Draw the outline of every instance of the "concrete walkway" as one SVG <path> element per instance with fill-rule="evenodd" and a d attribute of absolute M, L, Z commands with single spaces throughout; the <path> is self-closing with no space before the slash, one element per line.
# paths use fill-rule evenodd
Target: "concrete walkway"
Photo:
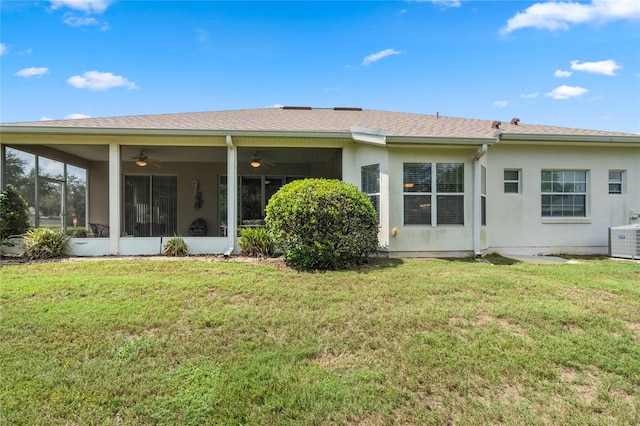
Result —
<path fill-rule="evenodd" d="M 503 254 L 503 256 L 509 258 L 517 260 L 523 262 L 532 263 L 555 264 L 576 263 L 580 263 L 579 261 L 571 260 L 555 256 L 528 255 L 515 255 Z"/>

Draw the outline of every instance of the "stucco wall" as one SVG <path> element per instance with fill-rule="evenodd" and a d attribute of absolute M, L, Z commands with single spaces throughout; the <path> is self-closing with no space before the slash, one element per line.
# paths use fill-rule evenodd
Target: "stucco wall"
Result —
<path fill-rule="evenodd" d="M 398 252 L 408 255 L 412 252 L 419 255 L 431 254 L 448 254 L 467 253 L 473 250 L 473 159 L 478 149 L 465 148 L 455 149 L 438 148 L 424 149 L 399 149 L 389 149 L 389 170 L 393 171 L 389 176 L 389 204 L 390 230 L 389 247 L 391 251 Z M 403 163 L 410 162 L 449 163 L 464 163 L 464 225 L 442 225 L 438 226 L 418 225 L 405 225 L 403 210 Z M 397 229 L 397 235 L 393 236 L 393 228 Z"/>
<path fill-rule="evenodd" d="M 640 211 L 640 150 L 633 148 L 623 148 L 532 146 L 515 146 L 500 143 L 491 147 L 487 156 L 488 226 L 488 241 L 492 251 L 511 253 L 546 254 L 555 253 L 606 253 L 608 244 L 608 227 L 630 223 L 629 215 L 632 210 Z M 587 170 L 587 217 L 581 220 L 550 220 L 541 216 L 541 170 Z M 521 169 L 521 194 L 505 194 L 503 188 L 503 169 Z M 608 170 L 625 170 L 625 180 L 622 195 L 608 194 Z"/>

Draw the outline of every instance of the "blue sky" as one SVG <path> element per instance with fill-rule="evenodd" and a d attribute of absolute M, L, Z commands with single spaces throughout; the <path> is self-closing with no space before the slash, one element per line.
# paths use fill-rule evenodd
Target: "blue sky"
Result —
<path fill-rule="evenodd" d="M 318 107 L 355 106 L 364 108 L 506 121 L 519 116 L 520 122 L 640 133 L 640 2 L 636 0 L 536 1 L 299 1 L 270 2 L 57 0 L 51 1 L 1 1 L 0 6 L 0 121 L 4 123 L 34 120 L 256 108 L 284 105 L 301 105 Z"/>

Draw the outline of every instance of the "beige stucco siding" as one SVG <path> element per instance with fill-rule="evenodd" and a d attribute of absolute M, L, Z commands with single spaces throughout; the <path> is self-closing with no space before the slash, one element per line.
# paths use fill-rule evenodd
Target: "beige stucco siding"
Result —
<path fill-rule="evenodd" d="M 488 178 L 488 241 L 492 251 L 505 252 L 525 252 L 533 254 L 544 254 L 565 252 L 578 253 L 606 253 L 608 242 L 608 227 L 629 224 L 631 211 L 640 211 L 640 151 L 636 148 L 602 147 L 530 146 L 498 144 L 491 147 L 487 156 Z M 541 170 L 587 170 L 587 212 L 585 218 L 542 218 L 541 213 Z M 519 194 L 504 194 L 503 173 L 505 169 L 521 169 L 521 190 Z M 608 194 L 608 174 L 609 170 L 624 170 L 623 195 Z"/>

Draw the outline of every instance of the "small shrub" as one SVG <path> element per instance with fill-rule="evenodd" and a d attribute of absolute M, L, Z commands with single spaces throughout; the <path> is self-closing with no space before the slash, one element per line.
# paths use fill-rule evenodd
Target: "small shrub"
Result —
<path fill-rule="evenodd" d="M 19 192 L 13 186 L 9 185 L 6 190 L 0 191 L 0 239 L 1 245 L 8 245 L 6 240 L 12 236 L 23 235 L 29 228 L 30 224 L 27 207 L 27 203 Z"/>
<path fill-rule="evenodd" d="M 31 260 L 44 259 L 59 257 L 63 255 L 65 251 L 69 237 L 55 230 L 46 228 L 39 228 L 27 231 L 24 238 L 24 255 Z"/>
<path fill-rule="evenodd" d="M 77 238 L 87 238 L 88 234 L 86 229 L 84 228 L 69 228 L 71 229 L 67 229 L 67 233 L 70 237 Z"/>
<path fill-rule="evenodd" d="M 286 262 L 295 268 L 308 270 L 321 269 L 339 269 L 348 268 L 365 262 L 370 254 L 374 253 L 378 246 L 377 234 L 378 228 L 375 209 L 366 195 L 354 185 L 337 180 L 317 179 L 306 179 L 292 182 L 284 186 L 271 198 L 267 207 L 265 221 L 267 229 L 273 236 L 275 244 L 283 250 Z"/>
<path fill-rule="evenodd" d="M 188 256 L 188 248 L 186 243 L 182 237 L 174 236 L 166 243 L 163 249 L 162 254 L 168 256 Z"/>
<path fill-rule="evenodd" d="M 247 256 L 258 257 L 270 257 L 275 255 L 275 246 L 272 238 L 265 228 L 242 228 L 240 232 L 240 237 L 239 244 L 243 254 Z"/>

